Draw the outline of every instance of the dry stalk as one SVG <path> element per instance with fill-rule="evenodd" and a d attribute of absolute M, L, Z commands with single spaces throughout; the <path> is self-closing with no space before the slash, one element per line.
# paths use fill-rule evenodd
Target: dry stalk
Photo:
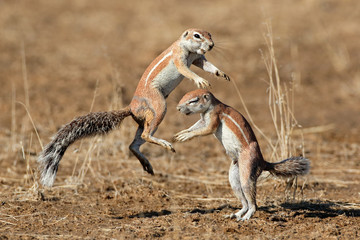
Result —
<path fill-rule="evenodd" d="M 79 183 L 84 183 L 84 179 L 88 171 L 90 170 L 93 176 L 96 177 L 96 175 L 91 165 L 92 159 L 92 155 L 93 151 L 97 148 L 96 140 L 97 142 L 99 139 L 99 137 L 94 137 L 96 138 L 92 140 L 90 145 L 86 153 L 85 158 L 79 172 L 77 179 Z"/>
<path fill-rule="evenodd" d="M 27 72 L 25 54 L 25 50 L 24 43 L 22 43 L 22 49 L 21 53 L 22 57 L 22 71 L 24 83 L 25 97 L 25 104 L 16 100 L 16 94 L 15 87 L 16 86 L 12 85 L 12 125 L 11 129 L 12 143 L 12 150 L 15 151 L 16 133 L 16 103 L 17 103 L 23 106 L 32 125 L 34 131 L 36 135 L 41 148 L 43 148 L 43 145 L 36 127 L 29 110 L 30 109 L 29 92 L 29 85 L 28 83 Z M 31 149 L 33 141 L 33 135 L 31 132 L 28 147 L 29 145 L 27 152 L 20 141 L 22 156 L 26 163 L 26 175 L 24 176 L 25 180 L 25 184 L 31 184 L 30 179 L 32 179 L 32 185 L 24 195 L 24 199 L 33 199 L 37 194 L 38 189 L 38 185 L 36 181 L 36 175 L 33 171 L 30 164 L 30 159 Z"/>
<path fill-rule="evenodd" d="M 29 93 L 29 88 L 27 72 L 26 57 L 25 49 L 25 45 L 23 41 L 22 40 L 21 47 L 21 51 L 22 69 L 22 73 L 24 85 L 25 99 L 25 106 L 28 108 L 30 108 Z"/>
<path fill-rule="evenodd" d="M 26 111 L 28 116 L 30 120 L 34 130 L 38 139 L 39 143 L 42 149 L 43 147 L 43 145 L 39 135 L 36 127 L 34 122 L 28 109 L 24 103 L 18 101 L 15 103 L 17 103 L 23 106 Z"/>
<path fill-rule="evenodd" d="M 252 125 L 268 143 L 268 147 L 271 149 L 270 160 L 273 162 L 288 158 L 295 154 L 295 147 L 296 143 L 293 138 L 295 128 L 301 127 L 296 120 L 294 113 L 294 93 L 295 85 L 293 80 L 290 91 L 286 84 L 281 82 L 280 76 L 275 55 L 272 28 L 270 22 L 265 22 L 266 30 L 266 34 L 263 34 L 267 49 L 266 53 L 260 50 L 261 56 L 264 62 L 267 72 L 269 81 L 268 94 L 268 105 L 276 135 L 276 140 L 274 141 L 261 130 L 255 123 L 248 110 L 241 94 L 237 86 L 233 80 L 233 84 L 247 115 L 249 120 Z M 291 179 L 287 180 L 287 193 L 293 186 L 294 188 L 293 197 L 295 197 L 297 185 L 297 181 L 296 177 Z M 297 135 L 301 135 L 302 143 L 302 153 L 304 157 L 304 153 L 303 132 L 302 134 L 297 128 Z"/>
<path fill-rule="evenodd" d="M 36 174 L 31 167 L 30 162 L 30 156 L 31 152 L 30 150 L 26 151 L 21 141 L 21 146 L 22 156 L 24 160 L 26 163 L 26 173 L 24 177 L 25 185 L 29 186 L 31 183 L 31 185 L 24 194 L 21 194 L 23 200 L 36 199 L 38 195 L 38 188 L 39 186 L 36 180 Z M 31 149 L 32 143 L 32 133 L 30 134 L 29 145 L 29 149 Z"/>
<path fill-rule="evenodd" d="M 264 36 L 267 48 L 267 55 L 261 53 L 264 62 L 268 73 L 269 83 L 268 94 L 269 92 L 269 108 L 276 134 L 277 138 L 272 148 L 271 160 L 277 160 L 289 158 L 295 154 L 295 146 L 296 142 L 293 138 L 294 129 L 301 127 L 298 123 L 294 115 L 294 90 L 295 86 L 292 80 L 291 91 L 289 91 L 287 85 L 281 82 L 276 59 L 275 54 L 272 28 L 270 22 L 265 23 L 267 33 Z M 291 188 L 294 188 L 293 199 L 295 199 L 297 184 L 297 178 L 295 177 L 287 180 L 286 195 L 290 192 Z M 302 154 L 304 155 L 303 141 L 302 137 Z"/>
<path fill-rule="evenodd" d="M 12 92 L 11 109 L 11 151 L 14 152 L 15 152 L 16 147 L 15 147 L 17 139 L 16 132 L 17 128 L 16 130 L 16 88 L 14 82 L 12 82 Z"/>

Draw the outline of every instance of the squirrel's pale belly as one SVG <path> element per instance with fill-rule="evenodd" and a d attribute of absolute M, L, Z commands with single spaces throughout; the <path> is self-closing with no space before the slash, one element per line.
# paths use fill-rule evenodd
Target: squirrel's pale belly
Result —
<path fill-rule="evenodd" d="M 166 54 L 150 69 L 145 78 L 145 88 L 151 80 L 151 86 L 156 89 L 160 90 L 165 98 L 177 87 L 184 78 L 184 77 L 178 70 L 174 62 L 173 55 L 173 51 L 171 51 Z M 195 53 L 190 53 L 186 58 L 186 64 L 188 69 L 195 60 L 202 56 Z M 153 75 L 156 75 L 152 78 L 152 77 Z"/>
<path fill-rule="evenodd" d="M 175 65 L 173 61 L 171 60 L 167 66 L 159 72 L 157 76 L 153 79 L 152 86 L 157 88 L 158 89 L 162 92 L 164 96 L 168 96 L 180 83 L 184 78 L 185 77 L 181 74 L 180 74 Z"/>
<path fill-rule="evenodd" d="M 232 188 L 235 192 L 241 192 L 241 185 L 240 180 L 239 169 L 238 162 L 231 161 L 233 162 L 230 164 L 229 173 L 229 182 Z"/>
<path fill-rule="evenodd" d="M 224 123 L 220 123 L 220 124 L 215 133 L 214 132 L 215 137 L 219 140 L 225 149 L 227 154 L 232 159 L 238 160 L 239 156 L 239 154 L 241 151 L 241 144 L 237 137 L 231 129 L 227 127 Z"/>

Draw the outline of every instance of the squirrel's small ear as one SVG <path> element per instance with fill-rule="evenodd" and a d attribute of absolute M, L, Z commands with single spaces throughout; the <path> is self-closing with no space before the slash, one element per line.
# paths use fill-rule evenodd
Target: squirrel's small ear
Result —
<path fill-rule="evenodd" d="M 188 31 L 187 31 L 183 34 L 183 38 L 184 38 L 188 35 Z"/>
<path fill-rule="evenodd" d="M 209 100 L 210 98 L 209 94 L 204 94 L 203 98 L 206 100 Z"/>

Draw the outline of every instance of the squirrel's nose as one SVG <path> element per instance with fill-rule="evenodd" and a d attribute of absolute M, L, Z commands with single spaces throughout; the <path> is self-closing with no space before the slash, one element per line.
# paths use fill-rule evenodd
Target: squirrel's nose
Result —
<path fill-rule="evenodd" d="M 214 47 L 214 43 L 213 42 L 210 46 L 209 44 L 209 51 Z"/>
<path fill-rule="evenodd" d="M 178 106 L 176 108 L 179 112 L 181 108 L 182 107 Z"/>

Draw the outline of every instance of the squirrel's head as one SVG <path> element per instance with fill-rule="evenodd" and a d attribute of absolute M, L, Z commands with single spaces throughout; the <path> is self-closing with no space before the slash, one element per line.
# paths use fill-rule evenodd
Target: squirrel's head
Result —
<path fill-rule="evenodd" d="M 182 113 L 188 115 L 196 113 L 203 113 L 207 111 L 210 107 L 212 104 L 212 102 L 215 98 L 211 92 L 207 90 L 203 89 L 196 89 L 198 90 L 191 91 L 184 95 L 177 106 L 177 109 Z"/>
<path fill-rule="evenodd" d="M 180 45 L 189 51 L 189 52 L 194 53 L 200 54 L 202 55 L 209 51 L 214 47 L 214 43 L 211 37 L 210 33 L 203 30 L 197 29 L 188 29 L 181 35 L 180 40 Z"/>

